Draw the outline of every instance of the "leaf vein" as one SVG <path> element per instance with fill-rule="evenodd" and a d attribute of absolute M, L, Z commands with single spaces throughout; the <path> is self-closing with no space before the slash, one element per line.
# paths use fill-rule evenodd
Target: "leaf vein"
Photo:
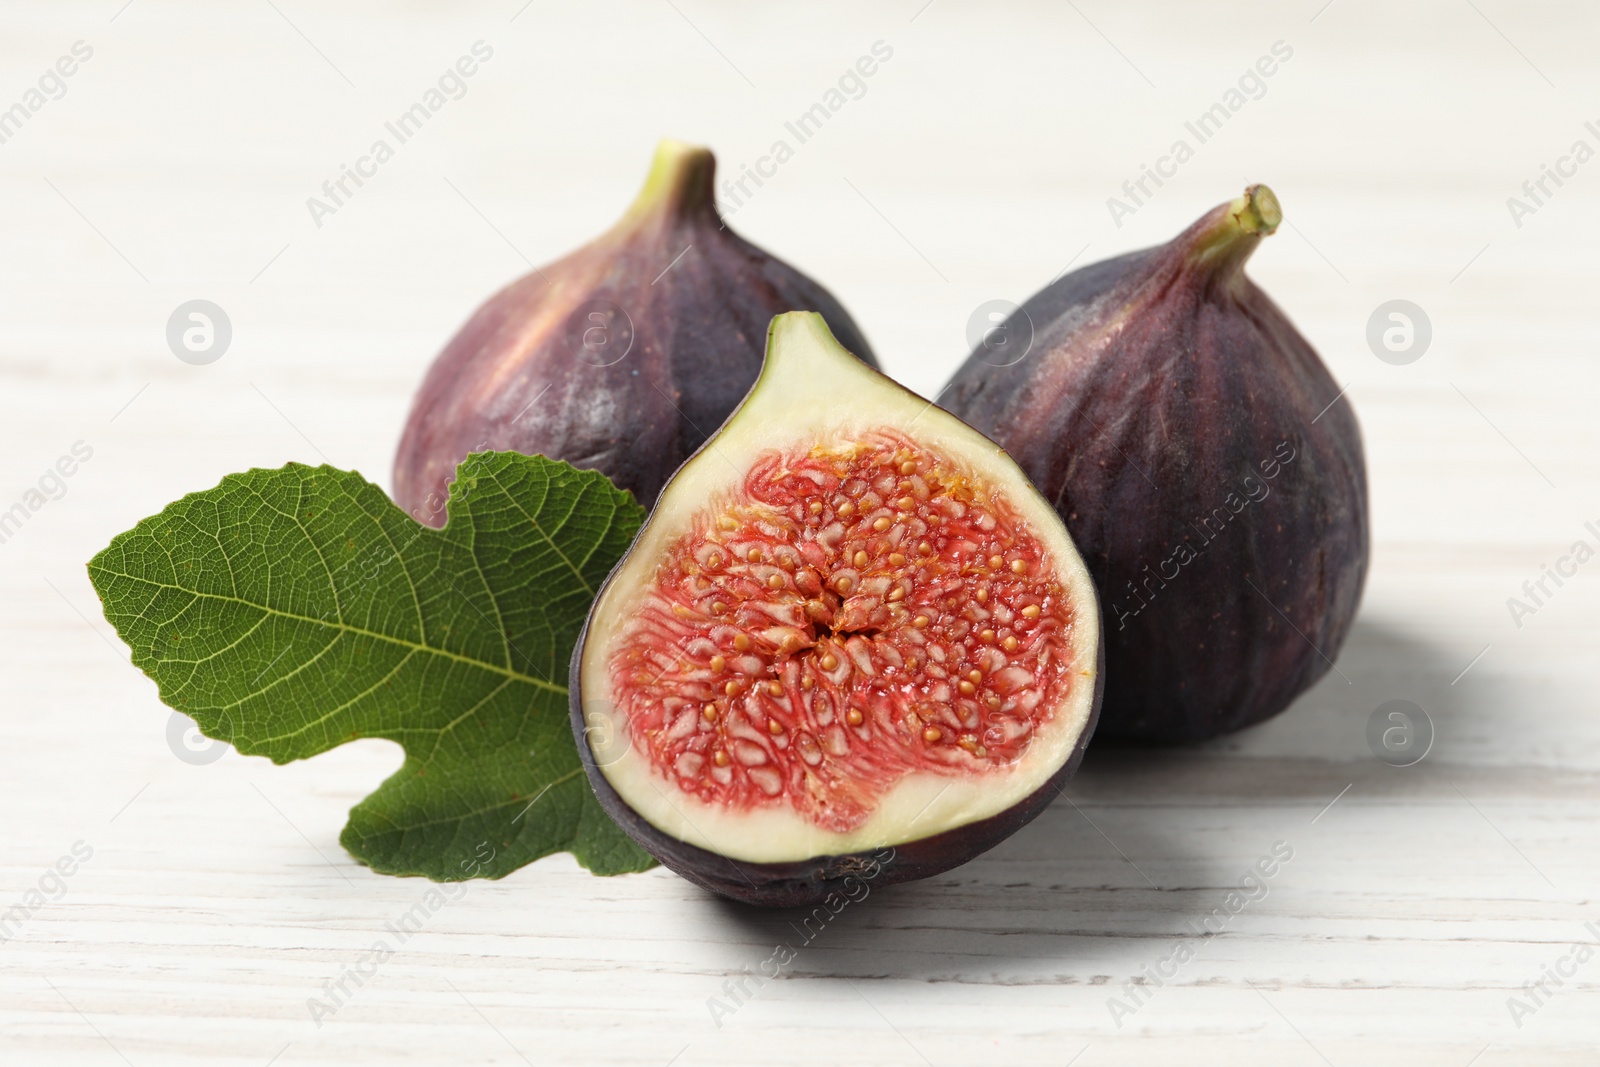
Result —
<path fill-rule="evenodd" d="M 237 603 L 293 621 L 305 623 L 393 644 L 503 675 L 551 692 L 567 694 L 567 687 L 477 658 L 439 647 L 426 645 L 403 638 L 355 626 L 342 620 L 332 623 L 327 620 L 252 602 L 243 598 L 195 590 L 171 583 L 157 582 L 147 577 L 106 569 L 103 573 L 186 593 L 195 597 Z"/>

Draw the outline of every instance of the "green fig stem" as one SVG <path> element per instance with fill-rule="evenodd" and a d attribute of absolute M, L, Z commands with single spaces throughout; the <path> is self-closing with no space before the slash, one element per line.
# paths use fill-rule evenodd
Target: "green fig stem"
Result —
<path fill-rule="evenodd" d="M 1190 263 L 1224 275 L 1232 274 L 1249 258 L 1262 238 L 1275 232 L 1282 220 L 1282 212 L 1277 197 L 1267 185 L 1259 184 L 1247 187 L 1240 197 L 1211 211 L 1177 239 L 1185 246 Z"/>
<path fill-rule="evenodd" d="M 1271 235 L 1282 221 L 1282 211 L 1276 196 L 1269 187 L 1261 183 L 1247 188 L 1242 196 L 1228 205 L 1242 230 L 1264 236 Z"/>
<path fill-rule="evenodd" d="M 715 158 L 709 149 L 670 139 L 663 139 L 658 145 L 644 185 L 622 220 L 623 224 L 636 224 L 650 218 L 682 218 L 706 214 L 715 215 Z"/>

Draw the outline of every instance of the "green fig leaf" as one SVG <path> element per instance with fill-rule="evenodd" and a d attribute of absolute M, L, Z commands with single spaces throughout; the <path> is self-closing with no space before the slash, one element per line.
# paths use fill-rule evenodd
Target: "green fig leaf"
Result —
<path fill-rule="evenodd" d="M 340 842 L 356 859 L 382 873 L 450 881 L 499 876 L 563 849 L 598 875 L 643 870 L 654 864 L 600 809 L 583 772 L 569 725 L 566 677 L 573 647 L 598 588 L 640 527 L 645 511 L 602 475 L 541 457 L 482 452 L 459 466 L 442 530 L 420 525 L 357 473 L 296 464 L 229 475 L 214 489 L 187 496 L 117 537 L 88 564 L 109 620 L 168 705 L 194 718 L 203 734 L 278 763 L 307 758 L 362 737 L 386 738 L 405 747 L 404 766 L 352 810 Z"/>

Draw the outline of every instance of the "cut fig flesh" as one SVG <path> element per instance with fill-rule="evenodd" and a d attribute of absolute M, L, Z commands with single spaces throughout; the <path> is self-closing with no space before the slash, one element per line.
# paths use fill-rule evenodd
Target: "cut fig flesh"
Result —
<path fill-rule="evenodd" d="M 763 903 L 797 903 L 860 865 L 845 861 L 889 848 L 902 862 L 879 862 L 885 880 L 924 875 L 959 864 L 996 843 L 1047 804 L 1076 764 L 1098 708 L 1100 619 L 1089 575 L 1059 518 L 997 444 L 848 355 L 814 313 L 791 313 L 774 319 L 761 378 L 727 423 L 669 482 L 646 526 L 597 599 L 573 665 L 574 718 L 597 790 L 615 817 L 666 864 L 723 893 Z"/>

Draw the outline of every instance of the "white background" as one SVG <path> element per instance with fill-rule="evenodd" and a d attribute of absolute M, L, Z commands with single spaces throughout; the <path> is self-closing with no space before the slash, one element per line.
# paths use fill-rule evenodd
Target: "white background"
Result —
<path fill-rule="evenodd" d="M 1506 1003 L 1600 918 L 1596 561 L 1517 628 L 1505 603 L 1600 518 L 1596 448 L 1600 161 L 1591 161 L 1518 227 L 1505 202 L 1580 138 L 1600 149 L 1596 11 L 1586 5 L 1478 0 L 1167 4 L 965 2 L 775 5 L 683 0 L 628 3 L 314 4 L 303 1 L 8 3 L 0 10 L 0 109 L 81 39 L 95 54 L 0 152 L 0 510 L 81 439 L 94 456 L 0 551 L 0 911 L 81 839 L 95 854 L 0 951 L 0 1061 L 10 1064 L 628 1063 L 1440 1064 L 1594 1063 L 1600 960 L 1590 961 L 1517 1027 Z M 1288 219 L 1250 268 L 1319 349 L 1361 417 L 1371 467 L 1375 555 L 1360 618 L 1337 670 L 1277 720 L 1193 751 L 1092 753 L 1064 800 L 995 851 L 938 879 L 884 891 L 843 913 L 791 968 L 717 1028 L 706 1007 L 725 979 L 795 937 L 783 917 L 727 907 L 665 871 L 599 881 L 557 855 L 497 883 L 474 883 L 320 1028 L 305 1005 L 427 888 L 360 868 L 336 844 L 346 809 L 399 764 L 398 748 L 367 741 L 286 769 L 234 755 L 192 767 L 167 747 L 168 712 L 102 618 L 82 564 L 118 531 L 235 469 L 324 460 L 386 481 L 411 391 L 439 346 L 493 289 L 603 231 L 632 199 L 659 135 L 712 145 L 727 171 L 753 160 L 879 39 L 894 55 L 737 216 L 735 228 L 831 287 L 857 318 L 891 374 L 932 394 L 964 354 L 967 315 L 984 300 L 1022 299 L 1067 267 L 1161 241 L 1253 180 L 1272 184 Z M 304 204 L 480 38 L 494 58 L 359 194 L 318 229 Z M 1106 1001 L 1161 956 L 1279 839 L 1295 850 L 1269 890 L 1119 1028 Z M 1105 203 L 1281 39 L 1294 55 L 1149 203 L 1115 226 Z M 1401 771 L 1378 762 L 1363 739 L 1369 713 L 1390 698 L 1417 701 L 1438 727 L 1428 759 Z M 192 298 L 215 300 L 233 320 L 233 346 L 213 366 L 186 366 L 166 348 L 167 315 Z M 1423 359 L 1403 367 L 1379 361 L 1364 340 L 1371 311 L 1397 297 L 1425 308 L 1435 335 Z"/>

